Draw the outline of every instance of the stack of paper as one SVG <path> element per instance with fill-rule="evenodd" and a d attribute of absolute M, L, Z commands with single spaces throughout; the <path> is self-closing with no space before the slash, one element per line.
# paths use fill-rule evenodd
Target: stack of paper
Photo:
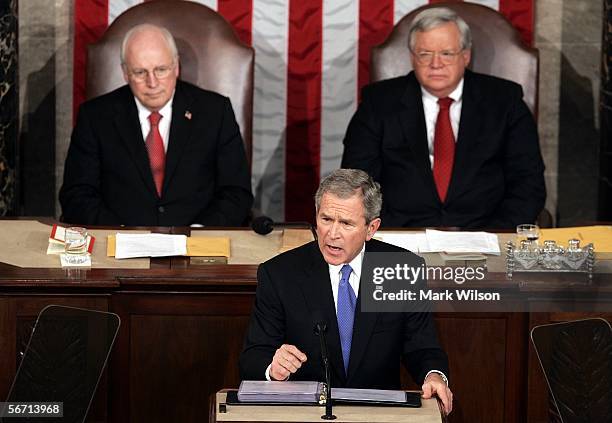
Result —
<path fill-rule="evenodd" d="M 501 255 L 498 238 L 496 234 L 484 232 L 453 232 L 441 231 L 426 229 L 426 235 L 429 247 L 431 251 L 453 253 L 477 253 Z"/>
<path fill-rule="evenodd" d="M 377 235 L 382 241 L 399 247 L 404 248 L 415 253 L 426 253 L 431 252 L 430 250 L 425 232 L 411 233 L 406 232 L 406 233 L 401 232 L 397 233 L 389 233 L 379 232 Z"/>
<path fill-rule="evenodd" d="M 332 391 L 332 400 L 339 400 L 361 402 L 402 403 L 406 403 L 406 392 L 398 390 L 359 389 L 352 388 L 334 388 Z"/>
<path fill-rule="evenodd" d="M 319 382 L 311 381 L 242 381 L 239 388 L 238 395 L 239 402 L 251 402 L 276 403 L 280 402 L 291 403 L 314 403 L 318 402 L 322 386 Z"/>
<path fill-rule="evenodd" d="M 116 237 L 115 258 L 120 259 L 140 257 L 160 257 L 186 255 L 187 236 L 183 235 L 155 234 L 131 234 L 117 233 Z"/>
<path fill-rule="evenodd" d="M 501 254 L 498 238 L 496 234 L 484 232 L 457 232 L 432 230 L 428 229 L 423 233 L 382 233 L 381 237 L 383 241 L 409 250 L 416 253 L 446 252 L 447 253 L 477 253 L 499 255 Z"/>

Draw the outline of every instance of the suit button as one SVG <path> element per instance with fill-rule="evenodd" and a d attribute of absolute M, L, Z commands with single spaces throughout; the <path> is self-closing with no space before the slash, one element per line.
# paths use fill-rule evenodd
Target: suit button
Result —
<path fill-rule="evenodd" d="M 158 209 L 159 213 L 164 213 L 165 211 L 165 210 L 164 206 L 159 206 Z"/>

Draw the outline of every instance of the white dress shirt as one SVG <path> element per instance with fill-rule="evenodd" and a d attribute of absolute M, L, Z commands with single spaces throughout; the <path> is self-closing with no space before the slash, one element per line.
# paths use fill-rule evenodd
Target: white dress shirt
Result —
<path fill-rule="evenodd" d="M 431 166 L 433 169 L 434 157 L 434 148 L 435 126 L 439 111 L 438 98 L 421 87 L 423 105 L 426 125 L 429 156 Z M 450 108 L 450 118 L 454 136 L 455 142 L 457 141 L 462 105 L 462 97 L 464 81 L 463 77 L 456 88 L 447 96 L 454 100 Z"/>
<path fill-rule="evenodd" d="M 170 128 L 172 116 L 172 111 L 173 95 L 168 102 L 158 111 L 162 117 L 158 125 L 159 131 L 161 135 L 165 152 L 167 152 Z M 144 106 L 136 97 L 134 97 L 138 111 L 138 115 L 140 123 L 143 139 L 145 143 L 150 131 L 150 123 L 149 118 L 151 111 Z"/>
<path fill-rule="evenodd" d="M 352 269 L 352 271 L 349 277 L 349 282 L 355 294 L 356 298 L 358 297 L 362 264 L 365 251 L 365 243 L 360 252 L 349 264 Z M 341 270 L 344 265 L 345 264 L 335 265 L 328 264 L 331 284 L 336 311 L 337 313 L 337 305 L 339 285 L 341 277 L 342 277 Z"/>
<path fill-rule="evenodd" d="M 360 252 L 349 264 L 352 269 L 352 271 L 349 277 L 349 282 L 354 291 L 357 299 L 359 293 L 359 289 L 362 266 L 365 250 L 365 242 Z M 341 277 L 341 270 L 345 263 L 337 265 L 328 264 L 329 272 L 335 307 L 337 313 L 337 304 L 339 284 Z M 431 370 L 426 374 L 425 379 L 431 373 L 436 373 L 440 374 L 443 380 L 449 385 L 445 374 L 438 370 Z M 270 381 L 272 380 L 270 376 L 271 364 L 266 369 L 265 374 L 266 380 Z"/>

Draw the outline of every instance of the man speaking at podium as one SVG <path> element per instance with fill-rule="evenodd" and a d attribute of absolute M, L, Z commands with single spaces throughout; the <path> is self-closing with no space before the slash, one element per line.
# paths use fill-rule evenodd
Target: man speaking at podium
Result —
<path fill-rule="evenodd" d="M 380 187 L 365 171 L 341 168 L 322 180 L 315 197 L 318 240 L 280 255 L 262 264 L 258 270 L 258 281 L 255 304 L 240 360 L 240 372 L 242 380 L 322 380 L 322 365 L 319 340 L 313 331 L 315 315 L 321 314 L 326 323 L 332 387 L 400 389 L 400 359 L 404 362 L 415 381 L 421 383 L 425 399 L 438 394 L 448 414 L 452 409 L 452 393 L 447 385 L 448 359 L 438 343 L 432 313 L 416 313 L 362 312 L 359 294 L 359 283 L 364 252 L 398 252 L 406 250 L 372 239 L 381 222 L 379 217 L 382 201 Z M 420 264 L 424 259 L 413 256 Z"/>

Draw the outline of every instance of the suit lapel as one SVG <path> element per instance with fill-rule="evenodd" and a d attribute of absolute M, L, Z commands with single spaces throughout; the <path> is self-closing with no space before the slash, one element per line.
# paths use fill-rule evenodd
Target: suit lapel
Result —
<path fill-rule="evenodd" d="M 329 269 L 320 252 L 317 243 L 313 241 L 310 253 L 310 265 L 305 268 L 303 283 L 300 284 L 308 307 L 311 311 L 316 311 L 321 313 L 327 322 L 328 326 L 326 337 L 328 348 L 331 371 L 335 373 L 338 380 L 344 385 L 346 381 L 340 344 L 339 332 L 337 322 L 335 307 L 329 274 Z"/>
<path fill-rule="evenodd" d="M 115 104 L 115 112 L 114 123 L 119 134 L 143 180 L 145 185 L 152 195 L 158 196 L 150 167 L 149 160 L 139 121 L 138 112 L 134 98 L 128 86 L 126 86 L 122 89 L 120 101 Z"/>
<path fill-rule="evenodd" d="M 177 81 L 172 107 L 172 118 L 167 149 L 163 191 L 165 193 L 183 153 L 185 146 L 189 143 L 192 133 L 193 124 L 192 122 L 193 116 L 190 107 L 193 99 L 181 81 Z"/>
<path fill-rule="evenodd" d="M 376 323 L 378 317 L 378 313 L 372 312 L 361 312 L 361 304 L 362 293 L 361 286 L 356 306 L 355 317 L 353 328 L 353 333 L 349 363 L 348 376 L 348 384 L 356 373 L 364 356 L 370 340 L 372 332 Z M 366 253 L 371 251 L 370 243 L 366 243 Z M 362 269 L 365 267 L 362 264 Z"/>
<path fill-rule="evenodd" d="M 408 144 L 410 149 L 413 154 L 413 158 L 419 170 L 418 174 L 422 176 L 427 189 L 433 193 L 435 198 L 438 198 L 429 157 L 429 149 L 427 139 L 427 132 L 422 101 L 422 93 L 418 82 L 412 71 L 407 77 L 408 82 L 406 90 L 401 100 L 405 108 L 399 115 L 400 123 L 403 133 L 404 138 Z"/>
<path fill-rule="evenodd" d="M 471 168 L 471 163 L 473 155 L 473 151 L 477 146 L 478 135 L 481 131 L 484 113 L 480 108 L 481 94 L 478 87 L 473 80 L 473 74 L 467 69 L 464 76 L 464 85 L 462 97 L 462 107 L 452 175 L 447 197 L 447 202 L 458 196 L 466 187 L 469 180 L 469 172 L 467 170 Z"/>

